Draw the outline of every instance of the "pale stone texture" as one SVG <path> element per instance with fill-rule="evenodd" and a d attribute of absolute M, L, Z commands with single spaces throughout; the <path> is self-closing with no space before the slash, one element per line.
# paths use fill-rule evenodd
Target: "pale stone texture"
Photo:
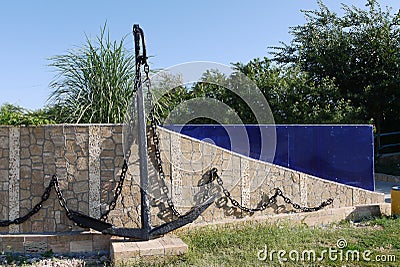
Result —
<path fill-rule="evenodd" d="M 20 163 L 20 129 L 16 127 L 9 128 L 9 202 L 9 220 L 16 219 L 20 214 L 20 204 L 19 200 L 20 196 L 20 177 L 19 173 Z M 9 233 L 18 233 L 20 229 L 19 225 L 9 225 Z"/>
<path fill-rule="evenodd" d="M 0 127 L 0 200 L 1 198 L 0 205 L 0 220 L 4 220 L 8 219 L 9 215 L 9 134 L 9 127 Z M 4 229 L 0 229 L 0 233 L 4 231 Z"/>
<path fill-rule="evenodd" d="M 250 190 L 251 178 L 252 176 L 250 172 L 251 172 L 250 165 L 250 160 L 245 158 L 242 158 L 240 162 L 241 174 L 240 173 L 241 181 L 241 201 L 243 206 L 245 206 L 249 207 L 250 203 Z"/>
<path fill-rule="evenodd" d="M 89 186 L 89 215 L 96 218 L 100 217 L 100 170 L 101 138 L 100 134 L 101 132 L 99 126 L 89 126 Z"/>
<path fill-rule="evenodd" d="M 182 206 L 183 199 L 182 198 L 183 186 L 182 165 L 186 163 L 186 167 L 190 166 L 186 162 L 189 162 L 188 155 L 187 151 L 190 151 L 191 144 L 187 140 L 182 142 L 180 137 L 175 135 L 171 135 L 171 158 L 170 156 L 171 162 L 171 171 L 170 175 L 172 182 L 171 198 L 178 206 Z"/>

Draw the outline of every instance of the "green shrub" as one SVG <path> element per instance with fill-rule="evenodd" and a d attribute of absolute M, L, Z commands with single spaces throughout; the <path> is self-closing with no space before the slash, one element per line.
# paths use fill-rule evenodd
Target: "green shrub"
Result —
<path fill-rule="evenodd" d="M 53 124 L 56 122 L 50 117 L 51 109 L 47 108 L 40 110 L 35 111 L 31 111 L 22 107 L 6 103 L 0 106 L 0 125 L 11 125 L 15 126 L 22 125 L 36 125 L 49 124 Z"/>

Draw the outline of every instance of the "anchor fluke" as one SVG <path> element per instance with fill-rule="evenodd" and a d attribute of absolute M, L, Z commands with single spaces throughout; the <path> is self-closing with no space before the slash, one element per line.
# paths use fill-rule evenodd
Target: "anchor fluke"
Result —
<path fill-rule="evenodd" d="M 150 232 L 150 238 L 155 238 L 172 231 L 196 220 L 200 215 L 202 213 L 214 202 L 216 196 L 212 196 L 214 197 L 209 198 L 205 203 L 200 206 L 191 209 L 190 211 L 174 220 L 175 221 L 168 222 L 152 229 Z"/>
<path fill-rule="evenodd" d="M 115 227 L 113 226 L 111 227 L 103 230 L 102 233 L 104 234 L 108 234 L 116 236 L 131 238 L 137 239 L 140 240 L 149 240 L 149 233 L 148 229 L 138 228 L 137 228 Z"/>
<path fill-rule="evenodd" d="M 68 217 L 78 225 L 85 228 L 90 228 L 100 232 L 102 232 L 106 229 L 112 227 L 112 224 L 108 223 L 92 217 L 86 215 L 72 210 L 71 209 L 68 215 Z"/>
<path fill-rule="evenodd" d="M 135 228 L 115 227 L 113 226 L 103 230 L 102 233 L 117 236 L 132 238 L 142 240 L 148 240 L 156 238 L 174 230 L 190 223 L 197 219 L 214 201 L 215 197 L 213 196 L 200 206 L 194 208 L 185 214 L 179 217 L 175 220 L 161 225 L 150 229 L 142 228 Z"/>

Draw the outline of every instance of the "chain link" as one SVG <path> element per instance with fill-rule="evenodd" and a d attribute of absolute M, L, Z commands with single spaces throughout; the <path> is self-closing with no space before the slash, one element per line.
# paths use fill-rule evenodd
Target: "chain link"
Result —
<path fill-rule="evenodd" d="M 20 224 L 26 221 L 34 215 L 40 211 L 43 206 L 44 202 L 45 202 L 49 199 L 52 188 L 54 187 L 57 197 L 59 201 L 60 205 L 66 212 L 67 217 L 71 220 L 73 220 L 71 210 L 67 207 L 67 202 L 64 197 L 60 188 L 58 179 L 57 175 L 53 175 L 49 183 L 41 197 L 41 199 L 28 213 L 23 216 L 16 218 L 12 220 L 0 220 L 0 227 L 6 227 L 13 224 Z M 110 212 L 115 209 L 116 203 L 118 198 L 121 194 L 123 185 L 126 175 L 128 168 L 127 162 L 124 159 L 124 163 L 122 169 L 119 181 L 114 193 L 114 198 L 109 204 L 108 209 L 101 216 L 100 221 L 106 221 Z"/>
<path fill-rule="evenodd" d="M 145 79 L 143 82 L 147 90 L 147 98 L 149 105 L 151 108 L 149 115 L 151 135 L 152 140 L 154 147 L 154 152 L 156 163 L 156 168 L 160 179 L 160 183 L 161 191 L 166 199 L 167 204 L 170 209 L 175 216 L 180 217 L 181 213 L 177 210 L 172 200 L 169 195 L 169 190 L 165 178 L 166 176 L 163 168 L 161 155 L 160 144 L 160 140 L 159 135 L 157 131 L 157 123 L 155 113 L 155 107 L 153 101 L 153 96 L 151 90 L 151 84 L 149 76 L 149 66 L 146 61 L 143 67 L 145 75 Z"/>
<path fill-rule="evenodd" d="M 116 188 L 114 192 L 114 196 L 111 202 L 109 203 L 108 208 L 101 216 L 100 219 L 102 221 L 106 221 L 110 212 L 114 210 L 116 206 L 117 201 L 122 192 L 123 185 L 126 177 L 126 174 L 128 170 L 128 165 L 126 160 L 124 160 L 121 173 L 120 176 L 120 178 Z"/>
<path fill-rule="evenodd" d="M 31 217 L 40 211 L 42 207 L 44 202 L 49 198 L 52 188 L 55 183 L 55 179 L 54 176 L 53 176 L 41 197 L 41 199 L 26 215 L 16 218 L 12 220 L 1 220 L 0 223 L 0 227 L 6 227 L 12 224 L 20 224 L 26 221 Z"/>
<path fill-rule="evenodd" d="M 70 210 L 67 205 L 67 203 L 63 195 L 59 185 L 58 176 L 53 174 L 54 186 L 58 200 L 59 200 L 60 205 L 66 212 L 67 217 L 71 220 L 73 220 L 72 218 L 72 214 Z"/>
<path fill-rule="evenodd" d="M 230 193 L 224 186 L 223 179 L 218 175 L 218 171 L 215 167 L 209 171 L 210 178 L 209 182 L 216 180 L 219 186 L 221 186 L 223 192 L 226 198 L 230 200 L 231 204 L 235 207 L 243 211 L 251 213 L 262 211 L 270 207 L 277 202 L 277 197 L 282 197 L 285 203 L 292 205 L 293 208 L 302 212 L 308 212 L 317 211 L 333 203 L 333 199 L 330 198 L 322 202 L 319 206 L 313 207 L 308 207 L 302 206 L 294 202 L 289 198 L 283 194 L 282 190 L 278 188 L 273 189 L 274 193 L 270 198 L 269 196 L 267 201 L 263 201 L 257 208 L 252 208 L 246 207 L 242 205 L 236 200 L 232 197 Z"/>

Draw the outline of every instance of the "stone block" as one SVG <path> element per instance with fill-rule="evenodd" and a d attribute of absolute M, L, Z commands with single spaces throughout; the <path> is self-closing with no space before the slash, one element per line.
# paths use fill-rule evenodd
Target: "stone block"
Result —
<path fill-rule="evenodd" d="M 137 244 L 137 242 L 122 242 L 118 240 L 116 241 L 111 241 L 110 255 L 113 262 L 115 266 L 117 266 L 130 259 L 134 259 L 139 256 L 139 248 Z"/>
<path fill-rule="evenodd" d="M 24 253 L 25 248 L 24 250 L 23 240 L 15 241 L 15 242 L 7 240 L 7 242 L 3 242 L 3 247 L 2 252 L 19 253 Z"/>
<path fill-rule="evenodd" d="M 113 133 L 114 133 L 113 129 L 109 127 L 101 126 L 100 129 L 100 133 L 102 138 L 107 138 L 112 137 Z"/>
<path fill-rule="evenodd" d="M 79 180 L 75 182 L 74 182 L 72 187 L 75 194 L 87 192 L 89 188 L 87 179 L 82 179 L 84 180 Z"/>
<path fill-rule="evenodd" d="M 0 169 L 0 182 L 8 182 L 9 178 L 8 176 L 9 174 L 8 170 L 4 170 Z"/>
<path fill-rule="evenodd" d="M 44 141 L 43 150 L 45 152 L 54 152 L 54 147 L 55 149 L 54 143 L 48 140 L 46 140 Z"/>
<path fill-rule="evenodd" d="M 189 139 L 185 137 L 182 137 L 180 143 L 180 149 L 181 153 L 186 154 L 192 154 L 193 149 L 192 144 L 192 140 Z"/>
<path fill-rule="evenodd" d="M 44 173 L 42 169 L 32 169 L 32 182 L 35 183 L 40 183 L 42 182 L 44 177 Z"/>
<path fill-rule="evenodd" d="M 2 150 L 1 148 L 1 157 L 4 158 L 8 158 L 9 156 L 9 152 L 8 148 L 4 148 L 4 146 Z"/>
<path fill-rule="evenodd" d="M 112 262 L 115 266 L 122 265 L 127 265 L 132 264 L 139 260 L 142 262 L 161 262 L 167 257 L 180 255 L 184 254 L 187 250 L 187 245 L 183 241 L 178 238 L 174 237 L 165 236 L 160 238 L 152 240 L 146 241 L 136 242 L 132 242 L 112 241 L 111 243 L 110 254 Z"/>
<path fill-rule="evenodd" d="M 73 253 L 80 253 L 89 252 L 93 252 L 93 247 L 92 240 L 79 240 L 77 241 L 71 241 L 69 245 L 70 245 L 70 252 Z"/>
<path fill-rule="evenodd" d="M 7 158 L 0 158 L 0 169 L 5 170 L 7 170 L 9 165 L 9 162 Z"/>
<path fill-rule="evenodd" d="M 44 220 L 43 227 L 44 225 L 43 229 L 44 227 L 44 232 L 55 232 L 56 230 L 56 220 L 53 215 L 52 217 L 48 218 L 45 218 Z"/>
<path fill-rule="evenodd" d="M 123 152 L 123 145 L 121 144 L 116 144 L 115 149 L 115 155 L 118 157 L 120 157 L 124 155 Z"/>
<path fill-rule="evenodd" d="M 65 240 L 66 239 L 65 236 L 52 236 L 48 238 L 48 242 L 47 247 L 48 245 L 48 250 L 52 249 L 51 250 L 56 253 L 70 253 L 70 243 Z"/>
<path fill-rule="evenodd" d="M 89 178 L 89 175 L 88 170 L 81 170 L 76 172 L 76 176 L 74 176 L 75 180 L 80 182 L 81 181 L 85 181 L 87 182 Z M 78 191 L 81 192 L 83 191 Z"/>
<path fill-rule="evenodd" d="M 29 182 L 29 183 L 27 183 L 28 187 L 22 186 L 21 185 L 20 192 L 20 200 L 28 200 L 31 196 L 31 190 L 25 190 L 21 188 L 30 188 L 30 182 L 29 180 L 25 179 L 21 181 L 28 182 Z M 1 200 L 1 196 L 0 198 Z"/>
<path fill-rule="evenodd" d="M 100 155 L 101 158 L 115 158 L 115 153 L 113 149 L 105 149 L 103 148 Z"/>
<path fill-rule="evenodd" d="M 8 136 L 9 134 L 8 129 L 10 128 L 7 126 L 1 126 L 0 129 L 0 136 L 5 137 L 3 136 Z"/>
<path fill-rule="evenodd" d="M 123 142 L 123 136 L 122 132 L 113 131 L 112 136 L 113 140 L 116 142 Z"/>
<path fill-rule="evenodd" d="M 44 173 L 48 175 L 52 175 L 51 176 L 55 174 L 56 174 L 56 168 L 55 164 L 45 164 L 44 167 Z"/>
<path fill-rule="evenodd" d="M 77 160 L 77 170 L 79 170 L 83 171 L 88 170 L 88 158 L 86 157 L 78 157 Z"/>
<path fill-rule="evenodd" d="M 32 228 L 30 223 L 23 223 L 19 226 L 21 227 L 20 229 L 20 233 L 32 233 Z M 22 211 L 23 213 L 24 214 L 25 214 L 29 211 L 27 210 L 26 212 Z"/>
<path fill-rule="evenodd" d="M 101 159 L 100 162 L 102 172 L 104 170 L 114 170 L 115 166 L 114 165 L 114 160 L 109 158 L 110 159 Z"/>
<path fill-rule="evenodd" d="M 115 145 L 114 141 L 110 138 L 105 139 L 100 145 L 102 149 L 109 150 L 114 150 L 115 146 Z"/>
<path fill-rule="evenodd" d="M 38 156 L 42 155 L 43 151 L 43 149 L 41 145 L 39 145 L 33 144 L 35 145 L 30 145 L 29 149 L 31 156 Z"/>
<path fill-rule="evenodd" d="M 99 214 L 89 214 L 89 207 L 88 203 L 85 201 L 81 201 L 79 202 L 78 203 L 78 211 L 84 214 L 88 214 L 92 216 L 94 216 L 98 217 Z"/>
<path fill-rule="evenodd" d="M 173 256 L 185 254 L 187 252 L 188 248 L 187 244 L 184 243 L 181 239 L 176 237 L 164 236 L 164 237 L 159 239 L 159 242 L 163 245 L 164 249 L 164 255 L 167 256 Z"/>
<path fill-rule="evenodd" d="M 40 253 L 44 253 L 48 250 L 47 241 L 45 237 L 43 242 L 43 236 L 40 241 L 26 240 L 23 244 L 25 253 L 33 254 Z"/>
<path fill-rule="evenodd" d="M 108 253 L 110 248 L 110 236 L 106 235 L 98 234 L 93 234 L 92 238 L 93 242 L 93 251 L 100 252 L 104 252 Z"/>
<path fill-rule="evenodd" d="M 77 161 L 77 154 L 73 152 L 72 152 L 69 151 L 65 153 L 65 158 L 68 163 L 73 164 Z"/>

